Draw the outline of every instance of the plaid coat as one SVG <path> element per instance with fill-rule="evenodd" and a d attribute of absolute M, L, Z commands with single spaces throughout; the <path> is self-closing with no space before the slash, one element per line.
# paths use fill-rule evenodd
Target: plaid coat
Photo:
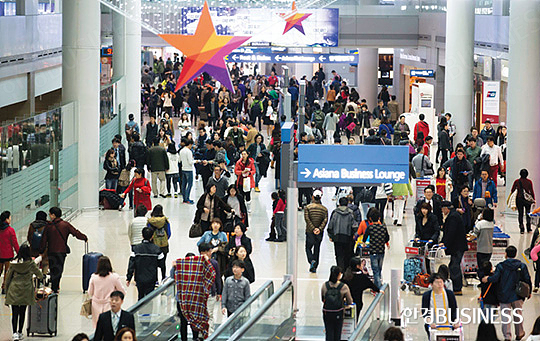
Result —
<path fill-rule="evenodd" d="M 207 308 L 207 300 L 210 294 L 216 275 L 214 268 L 210 262 L 203 257 L 199 256 L 193 256 L 195 257 L 181 258 L 175 261 L 175 279 L 177 291 L 177 299 L 181 307 L 182 313 L 190 324 L 197 330 L 202 333 L 203 338 L 207 338 L 209 326 L 209 316 Z"/>

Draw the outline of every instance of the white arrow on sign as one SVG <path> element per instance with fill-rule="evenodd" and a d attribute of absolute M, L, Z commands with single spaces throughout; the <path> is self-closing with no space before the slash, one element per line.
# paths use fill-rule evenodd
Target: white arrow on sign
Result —
<path fill-rule="evenodd" d="M 279 61 L 282 59 L 280 55 L 276 55 L 275 58 L 278 62 Z"/>
<path fill-rule="evenodd" d="M 233 55 L 233 57 L 232 57 L 235 61 L 238 60 L 238 55 Z"/>
<path fill-rule="evenodd" d="M 321 55 L 320 57 L 319 55 L 319 60 L 322 62 L 324 62 L 326 58 L 325 57 Z"/>
<path fill-rule="evenodd" d="M 308 169 L 306 168 L 305 167 L 303 172 L 300 172 L 300 174 L 304 175 L 305 178 L 307 178 L 311 175 L 311 171 Z"/>

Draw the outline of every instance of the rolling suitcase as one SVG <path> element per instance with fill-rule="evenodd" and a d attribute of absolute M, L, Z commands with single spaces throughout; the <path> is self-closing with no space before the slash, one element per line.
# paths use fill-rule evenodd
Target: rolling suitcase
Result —
<path fill-rule="evenodd" d="M 57 294 L 52 293 L 45 298 L 36 302 L 36 304 L 29 306 L 28 313 L 28 319 L 27 334 L 28 336 L 36 334 L 48 334 L 51 336 L 57 336 L 57 318 L 58 298 Z"/>
<path fill-rule="evenodd" d="M 85 253 L 83 256 L 83 270 L 82 279 L 83 293 L 88 290 L 90 278 L 92 274 L 96 272 L 97 268 L 97 264 L 99 259 L 104 254 L 96 252 L 88 252 L 88 244 L 86 241 L 85 246 Z"/>

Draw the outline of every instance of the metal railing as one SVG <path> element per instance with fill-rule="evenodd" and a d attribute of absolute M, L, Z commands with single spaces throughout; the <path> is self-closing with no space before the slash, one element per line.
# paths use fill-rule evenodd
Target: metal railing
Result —
<path fill-rule="evenodd" d="M 389 286 L 386 282 L 380 289 L 381 291 L 375 297 L 365 313 L 357 325 L 357 326 L 348 341 L 372 340 L 379 331 L 384 323 L 389 321 L 390 315 L 390 295 Z"/>
<path fill-rule="evenodd" d="M 292 282 L 288 280 L 283 283 L 283 284 L 264 304 L 261 308 L 254 313 L 249 320 L 244 323 L 229 339 L 231 341 L 240 340 L 245 337 L 246 339 L 249 338 L 248 332 L 257 325 L 271 320 L 275 323 L 265 330 L 272 337 L 277 333 L 283 323 L 284 322 L 292 318 L 294 313 L 293 304 L 293 297 L 294 295 Z M 282 321 L 271 313 L 267 320 L 263 318 L 275 305 L 278 306 L 276 310 L 283 315 L 286 315 L 286 319 Z M 280 309 L 279 304 L 282 300 L 283 297 L 287 306 L 287 309 Z M 265 335 L 258 335 L 263 339 L 270 339 Z M 290 293 L 290 297 L 287 296 L 286 293 Z"/>
<path fill-rule="evenodd" d="M 208 337 L 207 341 L 213 341 L 217 340 L 221 337 L 235 325 L 237 325 L 242 316 L 244 312 L 248 310 L 259 298 L 264 299 L 266 295 L 270 297 L 274 294 L 274 285 L 272 280 L 268 280 L 235 311 L 226 321 L 217 328 L 213 334 Z"/>

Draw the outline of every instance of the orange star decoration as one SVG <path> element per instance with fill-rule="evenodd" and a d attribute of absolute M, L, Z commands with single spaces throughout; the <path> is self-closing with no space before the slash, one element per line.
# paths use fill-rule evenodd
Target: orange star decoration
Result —
<path fill-rule="evenodd" d="M 302 23 L 307 18 L 313 14 L 311 13 L 298 13 L 298 11 L 294 0 L 292 6 L 292 11 L 289 13 L 279 15 L 286 21 L 286 25 L 284 30 L 283 35 L 289 31 L 293 28 L 296 28 L 300 32 L 305 35 Z"/>
<path fill-rule="evenodd" d="M 251 37 L 217 35 L 212 20 L 206 0 L 194 35 L 164 34 L 158 35 L 172 46 L 183 52 L 187 56 L 177 82 L 175 92 L 189 82 L 202 73 L 206 72 L 212 76 L 231 91 L 233 91 L 233 87 L 227 67 L 223 58 L 240 46 Z"/>

